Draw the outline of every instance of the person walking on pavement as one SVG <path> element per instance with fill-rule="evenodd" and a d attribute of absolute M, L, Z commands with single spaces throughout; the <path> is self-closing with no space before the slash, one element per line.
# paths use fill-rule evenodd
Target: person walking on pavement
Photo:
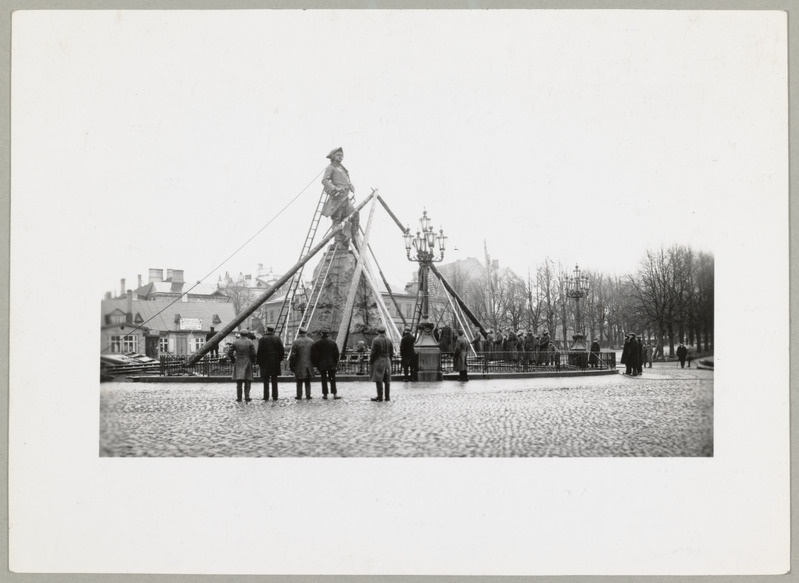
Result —
<path fill-rule="evenodd" d="M 311 361 L 320 373 L 323 399 L 328 399 L 328 382 L 334 399 L 341 399 L 337 394 L 336 378 L 336 374 L 340 353 L 336 342 L 329 338 L 329 330 L 324 328 L 321 332 L 321 338 L 313 343 L 311 353 Z"/>
<path fill-rule="evenodd" d="M 274 326 L 267 325 L 265 335 L 259 339 L 258 344 L 256 358 L 259 365 L 261 375 L 263 382 L 263 400 L 268 402 L 270 394 L 269 390 L 271 382 L 271 391 L 272 399 L 276 401 L 278 398 L 278 377 L 280 373 L 281 363 L 285 356 L 285 352 L 283 344 L 279 336 L 274 334 Z"/>
<path fill-rule="evenodd" d="M 403 335 L 400 342 L 400 348 L 401 364 L 404 382 L 411 380 L 416 380 L 416 373 L 414 364 L 415 356 L 415 348 L 414 346 L 415 340 L 411 332 L 410 327 L 405 327 Z"/>
<path fill-rule="evenodd" d="M 377 396 L 371 400 L 377 402 L 390 401 L 391 363 L 391 358 L 393 354 L 393 344 L 390 338 L 385 336 L 386 327 L 382 324 L 377 327 L 378 332 L 378 336 L 373 340 L 370 354 L 371 380 L 376 383 Z"/>
<path fill-rule="evenodd" d="M 688 350 L 681 340 L 676 352 L 682 369 L 684 368 Z"/>
<path fill-rule="evenodd" d="M 289 360 L 289 368 L 294 374 L 296 382 L 296 400 L 302 400 L 302 389 L 304 384 L 305 390 L 305 398 L 310 401 L 311 397 L 311 380 L 313 377 L 313 366 L 311 358 L 311 350 L 314 342 L 306 335 L 307 331 L 304 327 L 300 327 L 298 336 L 292 345 Z"/>
<path fill-rule="evenodd" d="M 255 346 L 249 335 L 249 331 L 244 331 L 231 345 L 228 352 L 228 357 L 233 364 L 232 379 L 236 381 L 237 387 L 237 402 L 242 402 L 242 385 L 244 389 L 244 398 L 246 402 L 251 401 L 250 395 L 251 385 L 253 378 L 253 365 L 256 355 Z"/>
<path fill-rule="evenodd" d="M 468 382 L 468 374 L 467 359 L 470 347 L 470 344 L 464 334 L 463 330 L 458 330 L 458 334 L 454 344 L 453 353 L 453 370 L 459 373 L 459 380 L 462 382 Z"/>
<path fill-rule="evenodd" d="M 334 227 L 339 226 L 355 209 L 349 197 L 350 193 L 354 193 L 355 189 L 350 180 L 348 171 L 342 164 L 344 150 L 340 147 L 331 151 L 327 156 L 331 162 L 324 171 L 322 182 L 325 192 L 328 196 L 321 211 L 322 215 L 330 217 Z M 350 239 L 356 237 L 359 229 L 359 214 L 356 212 L 349 220 L 349 233 L 345 225 L 336 234 L 335 239 L 344 249 L 348 247 Z"/>

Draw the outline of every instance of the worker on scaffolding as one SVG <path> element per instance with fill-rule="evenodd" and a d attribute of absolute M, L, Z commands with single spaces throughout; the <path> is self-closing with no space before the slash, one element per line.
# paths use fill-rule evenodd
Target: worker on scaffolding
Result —
<path fill-rule="evenodd" d="M 349 215 L 355 210 L 350 197 L 350 193 L 354 193 L 355 189 L 350 180 L 348 170 L 342 165 L 343 155 L 343 148 L 340 147 L 331 151 L 326 157 L 332 161 L 324 171 L 322 183 L 328 196 L 321 211 L 323 215 L 331 218 L 334 229 Z M 335 238 L 336 242 L 346 249 L 349 244 L 350 239 L 355 237 L 359 228 L 359 214 L 356 212 L 349 220 L 350 226 L 349 231 L 345 225 L 340 225 L 340 229 Z"/>

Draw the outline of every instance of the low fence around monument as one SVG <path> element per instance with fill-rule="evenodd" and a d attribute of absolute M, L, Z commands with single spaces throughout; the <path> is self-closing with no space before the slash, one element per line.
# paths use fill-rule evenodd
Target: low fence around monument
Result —
<path fill-rule="evenodd" d="M 518 353 L 514 355 L 491 353 L 470 353 L 467 359 L 468 371 L 475 373 L 532 373 L 537 372 L 612 369 L 616 369 L 616 352 L 599 352 L 595 363 L 587 351 L 559 351 L 536 353 Z M 185 366 L 185 357 L 169 356 L 161 356 L 159 365 L 151 369 L 148 373 L 169 376 L 228 377 L 232 375 L 232 364 L 227 358 L 207 356 L 191 366 Z M 339 375 L 367 376 L 370 372 L 368 352 L 363 354 L 346 354 L 341 357 L 337 369 Z M 453 372 L 453 357 L 451 353 L 441 353 L 442 372 L 446 374 Z M 401 359 L 395 356 L 392 360 L 392 375 L 402 375 Z M 289 370 L 287 359 L 281 361 L 281 376 L 290 376 L 294 373 Z M 260 378 L 260 367 L 256 364 L 253 368 L 253 378 Z"/>

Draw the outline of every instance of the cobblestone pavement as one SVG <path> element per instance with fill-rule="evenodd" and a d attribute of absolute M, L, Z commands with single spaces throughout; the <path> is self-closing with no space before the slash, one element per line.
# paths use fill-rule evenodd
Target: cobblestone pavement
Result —
<path fill-rule="evenodd" d="M 643 376 L 631 378 L 621 374 L 595 377 L 454 381 L 435 383 L 392 383 L 392 402 L 373 403 L 374 384 L 365 381 L 339 384 L 340 400 L 323 400 L 318 380 L 312 384 L 312 400 L 295 401 L 294 384 L 281 383 L 279 401 L 262 402 L 262 383 L 253 383 L 252 403 L 236 403 L 234 383 L 161 384 L 155 383 L 103 383 L 100 388 L 100 456 L 247 456 L 316 456 L 398 457 L 523 456 L 713 456 L 713 372 L 666 363 L 644 371 Z"/>

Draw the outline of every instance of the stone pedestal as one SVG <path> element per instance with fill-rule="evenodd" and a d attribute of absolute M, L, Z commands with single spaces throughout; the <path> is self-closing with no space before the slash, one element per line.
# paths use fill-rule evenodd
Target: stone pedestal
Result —
<path fill-rule="evenodd" d="M 419 381 L 440 381 L 444 378 L 441 368 L 441 354 L 438 343 L 433 335 L 433 324 L 430 322 L 421 322 L 419 325 L 419 336 L 415 345 L 415 349 L 418 355 L 419 363 L 417 376 Z"/>
<path fill-rule="evenodd" d="M 338 247 L 334 253 L 332 245 L 324 254 L 335 253 L 329 271 L 314 312 L 308 326 L 308 332 L 317 338 L 324 327 L 330 331 L 330 338 L 336 341 L 356 265 L 356 259 L 350 251 Z M 376 328 L 381 321 L 376 299 L 363 272 L 361 274 L 349 328 L 350 333 L 376 334 Z M 326 258 L 324 256 L 314 270 L 313 277 L 314 282 L 323 277 L 327 266 Z"/>

